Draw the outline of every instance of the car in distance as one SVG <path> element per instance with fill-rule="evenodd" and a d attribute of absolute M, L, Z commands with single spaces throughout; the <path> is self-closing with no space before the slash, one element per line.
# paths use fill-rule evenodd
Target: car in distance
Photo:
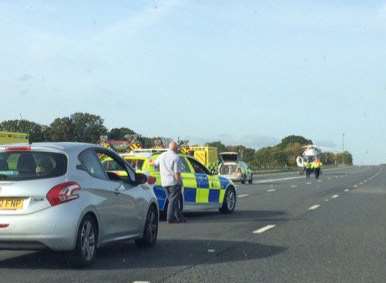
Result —
<path fill-rule="evenodd" d="M 159 212 L 157 200 L 145 175 L 138 174 L 116 153 L 95 145 L 76 143 L 38 143 L 25 146 L 0 146 L 0 249 L 32 250 L 47 249 L 55 251 L 67 251 L 72 264 L 79 267 L 90 264 L 94 261 L 98 247 L 118 240 L 134 239 L 138 246 L 153 246 L 157 240 Z M 102 160 L 107 158 L 111 159 L 115 166 L 127 175 L 119 176 L 113 172 L 103 169 Z"/>
<path fill-rule="evenodd" d="M 243 184 L 247 183 L 252 184 L 253 182 L 253 173 L 249 166 L 245 162 L 238 159 L 238 152 L 224 152 L 220 154 L 222 162 L 219 167 L 219 174 L 228 178 L 236 182 L 240 182 Z"/>
<path fill-rule="evenodd" d="M 180 166 L 183 185 L 183 211 L 196 211 L 201 210 L 216 209 L 225 214 L 232 213 L 236 207 L 237 196 L 236 186 L 228 178 L 218 175 L 214 175 L 201 163 L 193 157 L 189 155 L 179 154 L 181 162 Z M 159 207 L 161 212 L 165 212 L 167 208 L 167 193 L 161 185 L 159 169 L 154 166 L 154 162 L 161 153 L 149 152 L 147 153 L 121 154 L 121 156 L 139 172 L 152 176 L 156 179 L 156 183 L 153 188 L 158 200 Z"/>

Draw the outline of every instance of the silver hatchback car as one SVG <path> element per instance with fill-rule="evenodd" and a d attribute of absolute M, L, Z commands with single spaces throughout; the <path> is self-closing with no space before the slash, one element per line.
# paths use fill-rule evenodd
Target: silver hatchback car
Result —
<path fill-rule="evenodd" d="M 67 251 L 71 262 L 76 266 L 84 266 L 93 262 L 96 255 L 96 249 L 102 245 L 120 240 L 134 239 L 138 246 L 153 246 L 157 241 L 159 214 L 158 204 L 151 185 L 156 180 L 141 174 L 137 174 L 123 159 L 113 152 L 95 145 L 76 143 L 37 143 L 29 145 L 0 146 L 0 249 L 38 250 L 47 248 L 56 251 Z M 107 159 L 115 163 L 115 172 L 111 172 L 103 166 L 103 161 Z"/>

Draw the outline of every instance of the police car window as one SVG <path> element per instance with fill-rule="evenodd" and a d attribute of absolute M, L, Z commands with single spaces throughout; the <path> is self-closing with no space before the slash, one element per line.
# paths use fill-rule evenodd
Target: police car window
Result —
<path fill-rule="evenodd" d="M 79 160 L 89 174 L 94 177 L 101 179 L 108 179 L 102 166 L 96 154 L 93 150 L 89 150 L 82 152 L 79 156 Z"/>
<path fill-rule="evenodd" d="M 188 158 L 190 163 L 191 164 L 193 168 L 196 173 L 200 173 L 209 175 L 210 173 L 206 168 L 197 161 L 191 158 Z"/>
<path fill-rule="evenodd" d="M 181 157 L 180 159 L 179 166 L 181 172 L 184 173 L 191 173 L 191 171 L 185 158 Z"/>

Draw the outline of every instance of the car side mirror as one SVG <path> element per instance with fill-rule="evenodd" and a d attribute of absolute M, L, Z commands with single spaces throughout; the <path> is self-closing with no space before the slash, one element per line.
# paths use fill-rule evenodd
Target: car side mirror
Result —
<path fill-rule="evenodd" d="M 147 176 L 145 175 L 140 173 L 136 173 L 135 176 L 135 182 L 138 184 L 143 184 L 147 183 Z"/>

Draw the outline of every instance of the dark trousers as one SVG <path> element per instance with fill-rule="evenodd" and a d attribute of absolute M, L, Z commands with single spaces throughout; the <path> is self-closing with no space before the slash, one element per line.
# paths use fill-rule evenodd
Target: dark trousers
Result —
<path fill-rule="evenodd" d="M 320 171 L 320 168 L 316 168 L 315 171 L 315 175 L 316 179 L 319 179 L 321 169 Z"/>
<path fill-rule="evenodd" d="M 183 208 L 182 199 L 182 189 L 180 185 L 176 185 L 174 186 L 166 187 L 166 189 L 168 193 L 168 198 L 167 217 L 167 221 L 180 220 L 183 218 L 182 213 L 182 206 Z"/>
<path fill-rule="evenodd" d="M 309 168 L 306 168 L 306 179 L 309 179 L 311 174 L 313 170 Z"/>

